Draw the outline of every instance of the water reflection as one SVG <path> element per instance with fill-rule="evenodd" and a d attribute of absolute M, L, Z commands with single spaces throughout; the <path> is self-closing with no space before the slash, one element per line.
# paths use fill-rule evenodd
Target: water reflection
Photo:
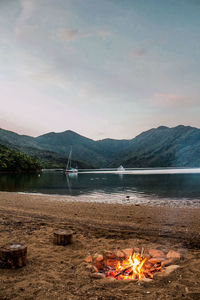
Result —
<path fill-rule="evenodd" d="M 72 193 L 73 187 L 73 182 L 78 180 L 78 173 L 68 173 L 67 175 L 66 173 L 67 187 L 68 185 L 69 194 L 72 195 L 74 194 Z"/>
<path fill-rule="evenodd" d="M 138 175 L 134 174 L 92 173 L 66 174 L 59 172 L 47 172 L 40 175 L 41 176 L 30 174 L 0 174 L 0 191 L 6 191 L 25 192 L 51 194 L 56 194 L 76 196 L 89 196 L 90 201 L 95 201 L 98 199 L 101 201 L 119 202 L 123 200 L 123 203 L 145 203 L 156 204 L 157 202 L 167 204 L 176 201 L 177 203 L 181 201 L 189 205 L 200 205 L 200 174 L 154 174 Z"/>

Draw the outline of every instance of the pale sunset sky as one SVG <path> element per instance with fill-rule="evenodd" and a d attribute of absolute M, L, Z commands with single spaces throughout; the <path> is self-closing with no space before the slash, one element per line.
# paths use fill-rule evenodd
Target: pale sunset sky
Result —
<path fill-rule="evenodd" d="M 13 0 L 0 0 L 0 114 L 0 127 L 20 133 L 35 136 L 52 131 L 59 132 L 67 130 L 71 130 L 93 139 L 102 139 L 107 137 L 119 139 L 132 138 L 143 131 L 162 125 L 173 127 L 180 124 L 200 127 L 200 0 Z"/>

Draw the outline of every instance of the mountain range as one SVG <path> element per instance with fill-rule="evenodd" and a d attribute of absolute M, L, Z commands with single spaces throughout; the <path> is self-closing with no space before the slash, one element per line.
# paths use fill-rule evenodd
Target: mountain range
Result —
<path fill-rule="evenodd" d="M 37 137 L 33 137 L 25 135 L 20 135 L 14 132 L 3 129 L 0 129 L 0 144 L 35 157 L 40 160 L 44 167 L 65 167 L 69 151 L 71 146 L 73 147 L 73 153 L 72 158 L 75 164 L 80 168 L 93 168 L 116 167 L 122 165 L 125 167 L 200 167 L 200 129 L 188 126 L 180 125 L 172 128 L 162 126 L 148 130 L 129 140 L 125 140 L 105 139 L 96 141 L 85 137 L 69 130 L 59 133 L 51 132 Z"/>

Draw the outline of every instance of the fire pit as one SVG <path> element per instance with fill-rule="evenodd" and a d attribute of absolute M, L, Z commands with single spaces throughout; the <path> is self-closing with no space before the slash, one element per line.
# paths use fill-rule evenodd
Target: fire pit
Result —
<path fill-rule="evenodd" d="M 84 260 L 90 264 L 90 269 L 94 272 L 96 276 L 115 279 L 118 280 L 152 280 L 155 275 L 159 273 L 163 275 L 167 275 L 180 266 L 174 265 L 175 261 L 180 260 L 180 253 L 172 250 L 165 252 L 160 250 L 154 249 L 144 250 L 144 248 L 141 249 L 137 248 L 132 249 L 128 249 L 118 250 L 113 252 L 105 251 L 101 254 L 96 253 L 94 256 L 89 256 Z"/>

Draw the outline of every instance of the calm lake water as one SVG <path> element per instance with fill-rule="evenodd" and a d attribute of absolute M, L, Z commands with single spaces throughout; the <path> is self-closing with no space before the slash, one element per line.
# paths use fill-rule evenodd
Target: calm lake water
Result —
<path fill-rule="evenodd" d="M 73 200 L 84 201 L 89 201 L 114 203 L 156 205 L 176 206 L 183 207 L 185 206 L 200 207 L 200 169 L 135 169 L 120 173 L 111 170 L 107 171 L 88 171 L 67 175 L 62 172 L 43 172 L 39 175 L 23 174 L 0 174 L 0 190 L 5 191 L 29 193 L 51 194 L 68 195 L 73 196 Z"/>

